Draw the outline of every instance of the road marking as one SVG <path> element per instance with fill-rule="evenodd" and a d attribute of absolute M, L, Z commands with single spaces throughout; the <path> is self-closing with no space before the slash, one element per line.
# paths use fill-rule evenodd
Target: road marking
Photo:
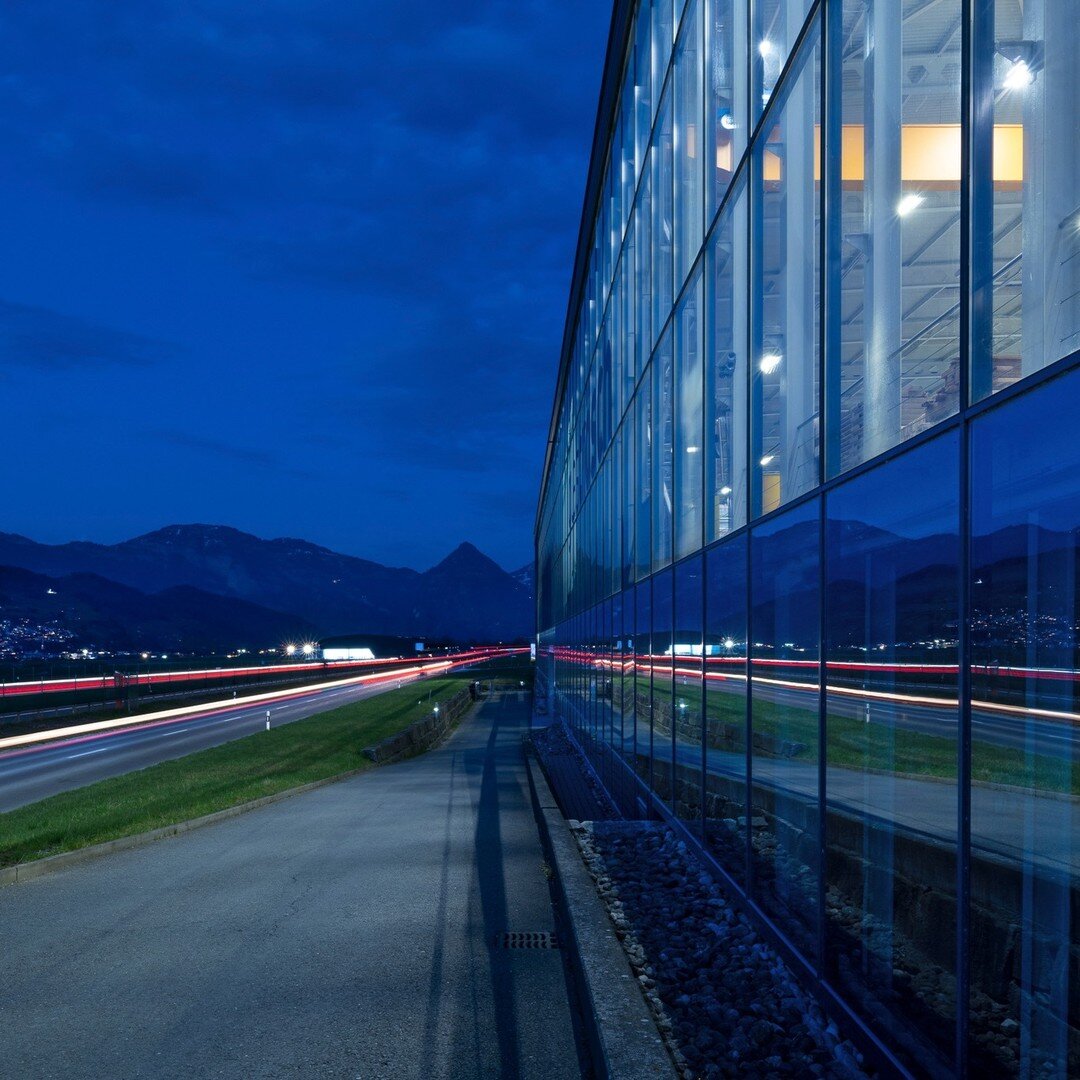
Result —
<path fill-rule="evenodd" d="M 104 752 L 112 747 L 103 747 L 101 748 L 72 755 L 70 755 L 64 760 L 71 760 Z"/>

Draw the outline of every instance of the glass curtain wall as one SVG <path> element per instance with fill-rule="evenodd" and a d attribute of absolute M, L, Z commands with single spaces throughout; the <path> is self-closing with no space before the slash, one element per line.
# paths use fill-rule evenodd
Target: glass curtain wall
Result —
<path fill-rule="evenodd" d="M 663 816 L 688 829 L 821 979 L 914 1075 L 1080 1076 L 1079 730 L 1080 449 L 1071 431 L 1080 401 L 1080 21 L 1074 0 L 638 0 L 606 78 L 536 526 L 539 656 L 551 712 L 565 719 L 628 815 Z"/>

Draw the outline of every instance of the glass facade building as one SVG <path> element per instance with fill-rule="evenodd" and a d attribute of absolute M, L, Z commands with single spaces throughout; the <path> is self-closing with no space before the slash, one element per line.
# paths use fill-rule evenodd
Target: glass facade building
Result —
<path fill-rule="evenodd" d="M 686 830 L 809 981 L 895 1069 L 918 1075 L 1080 1076 L 1080 436 L 1080 99 L 1080 9 L 1070 0 L 622 0 L 614 13 L 536 525 L 540 682 L 627 816 L 664 817 Z"/>

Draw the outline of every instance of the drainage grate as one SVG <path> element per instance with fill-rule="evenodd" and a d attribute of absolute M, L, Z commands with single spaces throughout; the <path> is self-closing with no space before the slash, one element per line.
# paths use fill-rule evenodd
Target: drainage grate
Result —
<path fill-rule="evenodd" d="M 556 949 L 560 947 L 557 935 L 552 932 L 504 932 L 496 935 L 495 940 L 496 947 L 504 949 Z"/>

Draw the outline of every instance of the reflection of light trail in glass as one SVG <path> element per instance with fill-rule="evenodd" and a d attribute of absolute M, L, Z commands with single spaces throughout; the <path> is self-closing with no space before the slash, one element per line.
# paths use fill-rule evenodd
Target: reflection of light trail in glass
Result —
<path fill-rule="evenodd" d="M 625 676 L 635 671 L 642 674 L 659 673 L 662 677 L 679 676 L 697 681 L 718 682 L 747 682 L 746 672 L 707 670 L 720 663 L 747 668 L 746 658 L 708 658 L 704 674 L 700 667 L 673 667 L 671 654 L 658 656 L 646 654 L 622 661 L 595 656 L 590 653 L 572 653 L 556 658 L 602 670 L 617 671 Z M 896 693 L 829 684 L 827 694 L 904 705 L 959 709 L 958 698 Z M 829 662 L 824 665 L 827 672 L 857 671 L 865 675 L 890 674 L 932 674 L 959 675 L 959 666 L 893 663 Z M 1008 704 L 973 698 L 971 708 L 1001 715 L 1080 723 L 1080 714 L 1068 711 Z M 972 666 L 972 674 L 1005 678 L 1064 680 L 1080 682 L 1080 673 L 1066 669 Z M 817 681 L 770 678 L 754 674 L 752 684 L 818 693 Z M 753 667 L 787 667 L 818 672 L 821 666 L 817 660 L 753 659 Z"/>

